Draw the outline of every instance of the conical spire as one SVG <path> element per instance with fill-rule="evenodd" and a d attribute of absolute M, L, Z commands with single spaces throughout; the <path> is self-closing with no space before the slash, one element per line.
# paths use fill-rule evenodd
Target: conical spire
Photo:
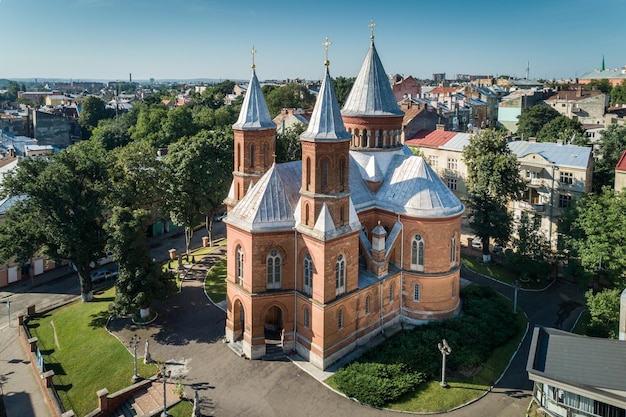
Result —
<path fill-rule="evenodd" d="M 604 55 L 602 56 L 601 71 L 605 71 L 605 62 Z"/>
<path fill-rule="evenodd" d="M 350 133 L 346 131 L 341 114 L 332 82 L 329 72 L 327 58 L 325 74 L 307 130 L 300 135 L 301 140 L 312 141 L 318 141 L 323 140 L 327 141 L 344 140 L 352 139 Z"/>
<path fill-rule="evenodd" d="M 242 130 L 258 130 L 276 128 L 276 124 L 271 119 L 258 79 L 257 80 L 254 64 L 252 64 L 252 74 L 242 106 L 238 120 L 233 125 L 233 129 Z"/>
<path fill-rule="evenodd" d="M 344 106 L 341 112 L 344 116 L 367 116 L 402 115 L 403 113 L 399 108 L 388 78 L 376 50 L 374 43 L 374 37 L 372 31 L 370 48 Z"/>

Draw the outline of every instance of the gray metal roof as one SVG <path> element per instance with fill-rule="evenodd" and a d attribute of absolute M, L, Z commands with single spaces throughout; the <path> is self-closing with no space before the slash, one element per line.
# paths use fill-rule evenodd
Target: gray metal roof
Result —
<path fill-rule="evenodd" d="M 341 115 L 328 67 L 326 67 L 325 75 L 307 129 L 300 136 L 301 140 L 310 141 L 343 141 L 352 139 L 350 133 L 346 131 Z"/>
<path fill-rule="evenodd" d="M 254 69 L 253 68 L 251 79 L 241 109 L 238 120 L 233 125 L 233 129 L 242 130 L 252 130 L 275 129 L 276 125 L 271 118 Z"/>
<path fill-rule="evenodd" d="M 626 341 L 581 336 L 553 328 L 535 327 L 527 364 L 527 371 L 545 378 L 583 388 L 621 391 L 622 399 L 626 391 L 626 378 L 624 378 L 624 369 L 626 369 Z"/>
<path fill-rule="evenodd" d="M 591 148 L 572 145 L 560 145 L 556 143 L 542 142 L 512 141 L 508 143 L 508 148 L 520 158 L 532 153 L 539 154 L 547 160 L 560 167 L 568 167 L 586 169 L 588 165 L 591 155 Z"/>
<path fill-rule="evenodd" d="M 382 116 L 401 115 L 405 114 L 399 108 L 388 78 L 372 41 L 364 62 L 343 108 L 341 112 L 344 116 Z"/>
<path fill-rule="evenodd" d="M 463 152 L 463 148 L 469 144 L 469 140 L 472 135 L 469 133 L 457 133 L 445 143 L 439 146 L 439 149 L 452 151 Z"/>

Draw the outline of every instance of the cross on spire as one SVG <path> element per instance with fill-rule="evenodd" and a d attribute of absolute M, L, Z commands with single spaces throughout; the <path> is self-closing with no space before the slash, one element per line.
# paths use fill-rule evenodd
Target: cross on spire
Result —
<path fill-rule="evenodd" d="M 326 59 L 324 64 L 327 68 L 330 64 L 328 57 L 328 50 L 330 45 L 332 45 L 332 42 L 330 42 L 328 36 L 325 37 L 325 42 L 321 45 L 325 47 L 326 57 Z"/>
<path fill-rule="evenodd" d="M 371 19 L 370 24 L 368 26 L 371 30 L 371 34 L 370 38 L 373 42 L 374 38 L 374 29 L 376 25 L 373 19 Z"/>
<path fill-rule="evenodd" d="M 257 51 L 255 49 L 253 44 L 251 51 L 250 52 L 252 56 L 252 63 L 251 68 L 254 69 L 255 69 L 254 56 Z"/>

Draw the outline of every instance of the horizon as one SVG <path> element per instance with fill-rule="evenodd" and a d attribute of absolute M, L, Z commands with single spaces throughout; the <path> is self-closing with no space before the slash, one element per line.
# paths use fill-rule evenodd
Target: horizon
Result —
<path fill-rule="evenodd" d="M 459 74 L 524 77 L 529 64 L 529 79 L 572 79 L 599 68 L 604 58 L 607 68 L 621 68 L 626 62 L 623 50 L 620 18 L 626 10 L 626 3 L 621 0 L 598 0 L 592 8 L 603 12 L 582 14 L 590 4 L 579 0 L 527 1 L 522 7 L 514 3 L 480 0 L 471 3 L 453 0 L 443 5 L 416 2 L 394 9 L 385 4 L 339 3 L 323 0 L 315 4 L 315 11 L 298 8 L 276 8 L 266 1 L 242 0 L 235 5 L 203 0 L 187 0 L 183 3 L 167 0 L 55 0 L 0 0 L 0 37 L 14 41 L 4 43 L 4 64 L 0 70 L 0 78 L 88 81 L 127 81 L 132 73 L 132 80 L 249 80 L 251 73 L 252 47 L 257 75 L 260 80 L 281 80 L 290 79 L 319 80 L 323 77 L 325 52 L 322 44 L 327 35 L 332 44 L 328 50 L 331 76 L 356 77 L 370 44 L 370 21 L 374 20 L 374 42 L 387 73 L 431 80 L 433 73 L 446 73 L 446 79 L 454 79 Z"/>

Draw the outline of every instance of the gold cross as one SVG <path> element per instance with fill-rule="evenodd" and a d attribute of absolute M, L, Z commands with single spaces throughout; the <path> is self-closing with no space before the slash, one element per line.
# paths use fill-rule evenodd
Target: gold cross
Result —
<path fill-rule="evenodd" d="M 254 69 L 255 69 L 254 56 L 257 51 L 255 49 L 253 44 L 251 51 L 250 51 L 252 55 L 252 63 L 251 68 Z"/>
<path fill-rule="evenodd" d="M 369 25 L 368 26 L 370 27 L 371 31 L 371 35 L 370 39 L 373 40 L 374 40 L 374 29 L 376 25 L 373 19 L 371 19 L 371 21 Z"/>
<path fill-rule="evenodd" d="M 330 45 L 332 45 L 332 42 L 330 42 L 328 36 L 325 37 L 325 42 L 321 45 L 325 47 L 326 56 L 325 65 L 327 67 L 328 67 L 330 63 L 328 59 L 328 50 Z"/>

